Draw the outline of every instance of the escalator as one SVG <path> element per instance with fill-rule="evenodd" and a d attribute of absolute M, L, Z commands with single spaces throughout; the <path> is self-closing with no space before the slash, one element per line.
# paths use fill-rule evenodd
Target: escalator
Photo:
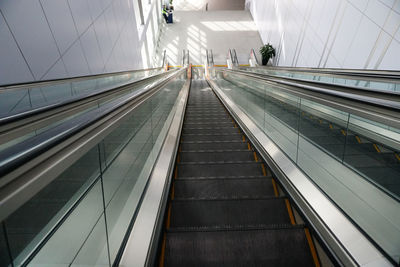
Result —
<path fill-rule="evenodd" d="M 243 80 L 239 84 L 223 78 L 204 80 L 209 75 L 200 68 L 183 67 L 158 76 L 139 87 L 125 87 L 126 93 L 110 92 L 111 97 L 82 112 L 66 118 L 53 127 L 47 124 L 35 134 L 0 151 L 0 266 L 270 266 L 297 266 L 364 265 L 373 262 L 380 266 L 389 266 L 387 258 L 392 257 L 391 263 L 396 262 L 396 230 L 393 225 L 397 217 L 395 199 L 385 202 L 380 191 L 373 191 L 373 201 L 389 205 L 387 210 L 370 208 L 366 217 L 362 216 L 369 204 L 357 190 L 349 192 L 346 183 L 339 184 L 333 179 L 320 172 L 316 178 L 302 165 L 291 158 L 292 146 L 275 150 L 266 137 L 289 137 L 294 128 L 303 135 L 294 138 L 314 141 L 319 147 L 318 156 L 330 149 L 339 151 L 337 157 L 350 151 L 351 145 L 369 144 L 373 139 L 354 132 L 337 122 L 318 116 L 303 107 L 298 109 L 280 95 L 274 98 L 258 89 L 270 89 L 265 83 L 260 87 L 254 79 Z M 361 213 L 354 212 L 330 195 L 333 191 L 337 192 L 347 204 Z M 347 201 L 349 196 L 362 199 L 362 204 Z M 387 152 L 380 143 L 374 142 L 377 146 L 383 154 Z M 273 128 L 277 120 L 285 127 Z M 348 171 L 345 165 L 340 165 L 339 172 Z M 343 177 L 352 183 L 352 174 Z M 370 221 L 382 223 L 379 229 Z M 260 128 L 254 125 L 261 116 Z M 322 181 L 333 182 L 324 188 Z M 302 153 L 303 147 L 297 147 L 297 152 Z M 363 193 L 372 192 L 360 187 Z M 382 235 L 387 242 L 381 245 Z M 319 170 L 315 163 L 311 169 Z"/>
<path fill-rule="evenodd" d="M 289 199 L 279 191 L 270 169 L 260 157 L 257 152 L 204 80 L 192 81 L 184 122 L 165 224 L 165 233 L 160 255 L 160 266 L 290 266 L 319 266 L 318 258 L 308 229 L 302 224 L 296 223 Z"/>

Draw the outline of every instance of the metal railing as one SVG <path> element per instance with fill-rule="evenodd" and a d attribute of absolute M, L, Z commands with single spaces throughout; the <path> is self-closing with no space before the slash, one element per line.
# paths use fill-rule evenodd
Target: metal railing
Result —
<path fill-rule="evenodd" d="M 250 52 L 250 59 L 254 60 L 254 62 L 256 66 L 260 64 L 259 63 L 255 52 L 253 48 L 252 48 Z"/>

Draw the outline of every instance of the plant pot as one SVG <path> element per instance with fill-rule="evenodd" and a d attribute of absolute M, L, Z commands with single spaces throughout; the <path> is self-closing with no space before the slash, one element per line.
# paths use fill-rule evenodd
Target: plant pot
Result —
<path fill-rule="evenodd" d="M 268 62 L 270 58 L 264 58 L 263 56 L 262 61 L 262 65 L 265 65 L 263 66 L 267 65 Z"/>

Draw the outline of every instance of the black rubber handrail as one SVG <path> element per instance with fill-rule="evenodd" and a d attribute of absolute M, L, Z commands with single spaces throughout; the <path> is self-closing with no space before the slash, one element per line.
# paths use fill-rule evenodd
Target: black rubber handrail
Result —
<path fill-rule="evenodd" d="M 284 71 L 313 73 L 326 74 L 345 76 L 350 76 L 367 78 L 376 79 L 387 79 L 400 80 L 400 71 L 392 70 L 374 70 L 350 69 L 328 68 L 310 68 L 294 67 L 262 66 L 258 66 L 254 68 L 269 70 Z"/>
<path fill-rule="evenodd" d="M 156 68 L 140 69 L 134 70 L 115 72 L 98 74 L 88 75 L 77 76 L 69 78 L 64 78 L 45 80 L 37 81 L 33 81 L 26 83 L 1 84 L 0 85 L 0 92 L 3 90 L 26 89 L 26 87 L 33 87 L 48 86 L 53 84 L 57 84 L 67 82 L 79 81 L 84 80 L 89 80 L 91 79 L 104 77 L 115 76 L 132 73 L 137 72 L 149 71 L 154 70 L 161 70 L 162 68 L 163 67 L 158 67 Z"/>
<path fill-rule="evenodd" d="M 271 74 L 262 73 L 249 71 L 247 70 L 239 69 L 234 71 L 252 74 L 252 75 L 256 75 L 261 77 L 277 79 L 286 80 L 302 83 L 316 84 L 324 86 L 334 86 L 337 88 L 342 88 L 345 90 L 351 89 L 352 90 L 356 90 L 361 92 L 365 91 L 374 94 L 382 95 L 386 95 L 389 97 L 395 97 L 400 96 L 400 92 L 387 90 L 383 89 L 375 89 L 366 87 L 362 87 L 347 85 L 339 83 L 327 82 L 308 79 L 303 79 L 299 78 L 282 76 Z"/>
<path fill-rule="evenodd" d="M 174 71 L 159 84 L 147 86 L 126 96 L 121 97 L 106 104 L 97 109 L 88 112 L 80 116 L 67 121 L 36 136 L 34 136 L 22 142 L 8 148 L 0 152 L 0 178 L 6 174 L 7 174 L 44 152 L 59 144 L 70 137 L 100 120 L 118 108 L 144 95 L 162 83 L 168 81 L 177 75 L 181 71 Z"/>
<path fill-rule="evenodd" d="M 70 104 L 103 94 L 119 90 L 124 87 L 128 85 L 132 85 L 136 84 L 162 76 L 166 75 L 168 74 L 165 72 L 153 75 L 131 82 L 127 82 L 126 84 L 118 85 L 117 87 L 109 86 L 103 89 L 81 94 L 77 96 L 61 102 L 58 102 L 26 111 L 0 118 L 0 126 L 1 126 L 23 119 L 28 118 L 35 115 L 52 110 L 57 109 Z"/>
<path fill-rule="evenodd" d="M 354 87 L 336 84 L 317 82 L 312 80 L 308 81 L 298 79 L 282 77 L 235 70 L 223 70 L 225 71 L 246 76 L 276 83 L 289 86 L 296 87 L 310 91 L 347 99 L 353 100 L 364 103 L 369 104 L 383 108 L 388 108 L 392 110 L 399 111 L 400 109 L 400 101 L 384 99 L 387 98 L 391 98 L 395 99 L 400 97 L 400 94 L 387 91 L 361 90 L 373 95 L 374 96 L 361 95 L 361 91 L 358 87 Z M 355 90 L 355 93 L 350 92 Z"/>

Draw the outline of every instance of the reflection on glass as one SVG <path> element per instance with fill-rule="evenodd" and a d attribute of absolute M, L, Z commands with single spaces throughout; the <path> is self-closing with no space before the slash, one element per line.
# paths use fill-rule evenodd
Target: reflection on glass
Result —
<path fill-rule="evenodd" d="M 372 121 L 307 99 L 298 97 L 289 93 L 277 86 L 240 75 L 223 72 L 221 78 L 215 80 L 224 93 L 253 120 L 278 147 L 307 175 L 377 243 L 390 255 L 396 260 L 400 247 L 398 236 L 400 236 L 400 201 L 400 153 L 400 129 L 377 122 Z"/>
<path fill-rule="evenodd" d="M 6 227 L 11 253 L 15 261 L 17 266 L 53 228 L 57 223 L 71 208 L 84 192 L 99 175 L 100 171 L 97 150 L 97 146 L 88 152 L 78 161 L 71 166 L 12 214 L 4 221 Z"/>
<path fill-rule="evenodd" d="M 29 261 L 32 266 L 106 266 L 112 265 L 134 214 L 162 145 L 174 114 L 178 95 L 185 81 L 183 78 L 172 81 L 126 116 L 115 129 L 44 188 L 2 222 L 7 233 L 0 232 L 0 248 L 7 248 L 0 253 L 0 266 L 6 265 L 11 261 L 7 251 L 10 250 L 13 262 L 17 266 L 25 262 L 30 254 L 35 256 Z M 9 239 L 9 246 L 3 242 L 3 236 Z M 40 244 L 40 250 L 35 251 Z"/>
<path fill-rule="evenodd" d="M 60 83 L 47 86 L 35 87 L 35 86 L 10 89 L 0 90 L 0 118 L 2 118 L 41 107 L 57 103 L 66 101 L 70 99 L 90 93 L 118 87 L 132 82 L 161 72 L 163 70 L 157 69 L 153 69 L 151 70 L 130 72 L 130 73 L 109 76 L 77 81 Z"/>
<path fill-rule="evenodd" d="M 310 80 L 322 82 L 350 86 L 358 87 L 361 89 L 367 89 L 382 90 L 400 93 L 400 83 L 390 82 L 384 82 L 359 79 L 346 77 L 346 78 L 335 76 L 331 74 L 320 74 L 309 72 L 305 72 L 307 73 L 293 71 L 283 70 L 269 70 L 261 68 L 242 68 L 240 69 L 248 71 L 262 74 L 266 74 L 281 77 L 285 77 L 298 79 L 308 81 Z"/>
<path fill-rule="evenodd" d="M 0 151 L 19 143 L 29 138 L 58 125 L 65 121 L 94 109 L 99 108 L 113 100 L 133 92 L 137 91 L 155 83 L 155 79 L 151 79 L 144 82 L 113 92 L 113 94 L 102 97 L 70 110 L 70 113 L 66 114 L 62 117 L 57 114 L 53 117 L 49 117 L 45 118 L 45 122 L 42 124 L 35 124 L 28 129 L 32 132 L 26 133 L 25 131 L 19 132 L 6 136 L 6 138 L 1 138 L 0 143 Z M 30 90 L 33 109 L 39 107 L 44 103 L 39 101 L 46 99 L 46 103 L 53 101 L 67 100 L 72 96 L 76 97 L 76 93 L 72 94 L 71 88 L 69 84 L 62 84 L 44 88 L 35 88 Z M 75 90 L 78 85 L 83 88 L 90 88 L 90 81 L 74 82 L 72 84 L 76 83 Z M 106 77 L 101 79 L 111 80 L 109 87 L 113 88 L 116 86 L 114 82 L 119 76 L 115 77 Z M 152 71 L 146 71 L 143 73 L 152 73 L 156 70 Z M 56 97 L 51 98 L 54 93 L 56 93 Z M 81 95 L 85 93 L 85 89 L 81 94 Z M 125 76 L 131 77 L 131 75 L 126 75 Z M 123 80 L 125 84 L 127 82 Z"/>

